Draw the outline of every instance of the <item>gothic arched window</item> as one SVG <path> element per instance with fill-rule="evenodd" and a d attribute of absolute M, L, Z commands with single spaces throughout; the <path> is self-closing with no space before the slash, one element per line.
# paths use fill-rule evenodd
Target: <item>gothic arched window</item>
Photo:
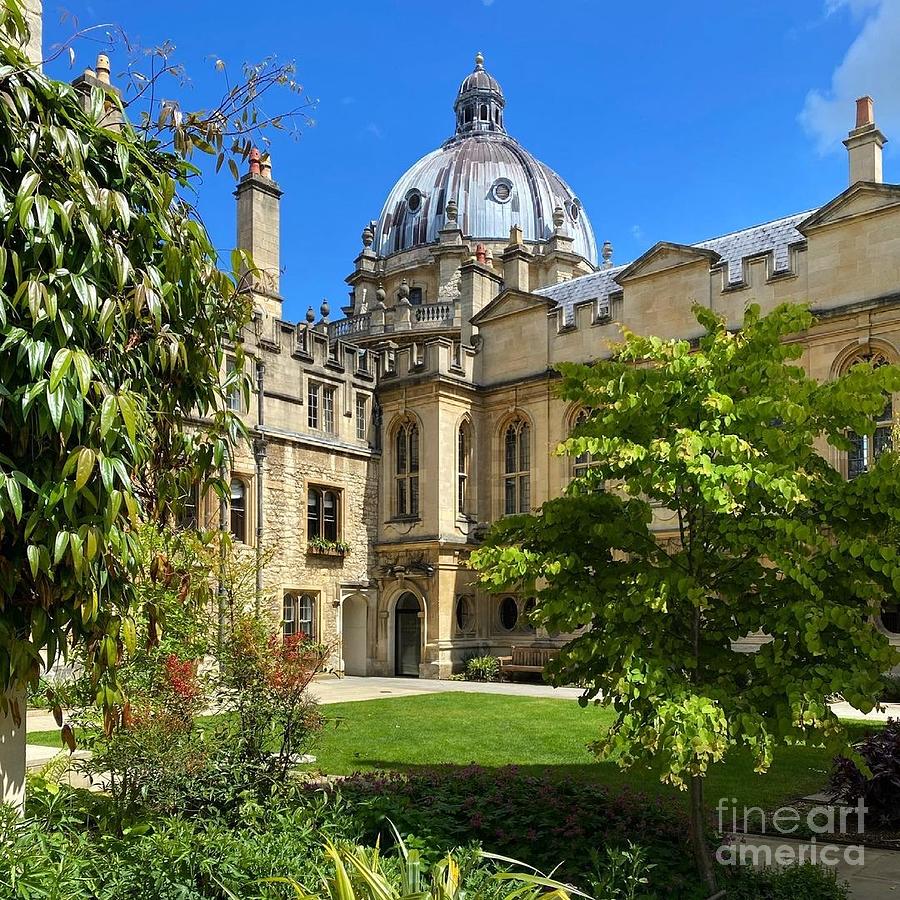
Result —
<path fill-rule="evenodd" d="M 419 432 L 417 424 L 412 421 L 405 421 L 398 427 L 395 436 L 395 517 L 418 517 L 419 511 Z"/>
<path fill-rule="evenodd" d="M 530 428 L 527 422 L 522 419 L 515 419 L 505 428 L 503 439 L 503 468 L 504 490 L 503 511 L 504 515 L 530 512 L 531 507 L 530 494 Z"/>
<path fill-rule="evenodd" d="M 852 479 L 870 470 L 883 451 L 890 449 L 892 442 L 893 399 L 890 394 L 885 394 L 885 409 L 877 416 L 874 434 L 865 434 L 849 433 L 848 437 L 852 445 L 847 455 L 847 478 Z M 844 371 L 859 363 L 868 363 L 874 368 L 878 368 L 889 363 L 884 355 L 878 351 L 854 356 L 846 365 Z"/>
<path fill-rule="evenodd" d="M 457 438 L 457 511 L 459 516 L 466 516 L 471 512 L 470 487 L 470 476 L 472 452 L 472 430 L 469 421 L 463 421 L 459 426 Z"/>
<path fill-rule="evenodd" d="M 572 471 L 573 477 L 580 477 L 587 473 L 588 470 L 599 465 L 599 460 L 594 457 L 590 452 L 586 451 L 574 457 L 572 464 Z M 576 415 L 572 423 L 572 430 L 588 420 L 590 414 L 588 410 L 582 409 Z"/>

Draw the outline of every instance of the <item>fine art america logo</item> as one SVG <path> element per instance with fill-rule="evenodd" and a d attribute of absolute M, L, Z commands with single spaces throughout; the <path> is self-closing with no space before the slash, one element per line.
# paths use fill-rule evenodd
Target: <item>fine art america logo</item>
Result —
<path fill-rule="evenodd" d="M 721 865 L 784 866 L 807 863 L 834 866 L 840 863 L 856 866 L 864 866 L 864 845 L 856 843 L 842 843 L 850 837 L 860 839 L 865 832 L 865 814 L 869 811 L 861 799 L 855 807 L 829 805 L 815 806 L 801 810 L 787 805 L 769 814 L 759 807 L 738 807 L 736 798 L 721 798 L 717 805 L 718 833 L 730 836 L 716 851 L 716 858 Z M 842 844 L 818 842 L 823 835 L 841 840 Z M 792 839 L 779 844 L 778 837 Z"/>

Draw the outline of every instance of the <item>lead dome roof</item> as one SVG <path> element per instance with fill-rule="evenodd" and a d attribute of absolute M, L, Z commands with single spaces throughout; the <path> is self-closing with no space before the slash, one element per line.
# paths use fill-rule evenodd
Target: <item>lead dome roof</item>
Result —
<path fill-rule="evenodd" d="M 557 206 L 564 210 L 563 232 L 573 238 L 573 251 L 595 265 L 598 256 L 592 226 L 575 193 L 555 171 L 543 164 L 506 133 L 504 118 L 505 99 L 499 83 L 484 69 L 482 56 L 478 53 L 474 70 L 462 81 L 453 107 L 456 114 L 456 134 L 442 145 L 413 164 L 389 192 L 375 231 L 376 251 L 383 256 L 434 242 L 447 221 L 446 206 L 451 198 L 458 204 L 457 223 L 465 236 L 473 239 L 506 240 L 513 225 L 521 227 L 525 241 L 545 241 L 554 233 L 553 212 Z"/>

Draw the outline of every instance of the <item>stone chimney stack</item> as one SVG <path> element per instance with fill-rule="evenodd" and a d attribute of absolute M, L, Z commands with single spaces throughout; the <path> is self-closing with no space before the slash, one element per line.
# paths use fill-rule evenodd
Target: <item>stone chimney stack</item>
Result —
<path fill-rule="evenodd" d="M 529 284 L 530 264 L 533 257 L 524 242 L 522 229 L 517 225 L 513 225 L 510 230 L 509 243 L 502 255 L 504 279 L 505 289 L 529 292 Z"/>
<path fill-rule="evenodd" d="M 856 105 L 856 126 L 842 143 L 848 148 L 850 180 L 851 185 L 861 182 L 883 183 L 882 147 L 887 142 L 884 134 L 876 127 L 874 117 L 874 101 L 870 96 L 857 98 Z"/>
<path fill-rule="evenodd" d="M 253 275 L 253 289 L 268 314 L 277 318 L 282 316 L 282 299 L 279 292 L 280 262 L 280 199 L 283 192 L 272 178 L 271 158 L 267 155 L 263 157 L 255 147 L 249 156 L 249 171 L 241 179 L 234 194 L 237 199 L 237 246 L 251 254 L 254 265 L 258 271 Z"/>

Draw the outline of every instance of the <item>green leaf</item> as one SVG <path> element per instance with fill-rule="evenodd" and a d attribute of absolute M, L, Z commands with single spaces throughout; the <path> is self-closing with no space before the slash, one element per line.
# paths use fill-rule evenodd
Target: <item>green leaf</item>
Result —
<path fill-rule="evenodd" d="M 122 621 L 121 626 L 121 634 L 124 645 L 129 655 L 134 655 L 137 643 L 136 636 L 136 629 L 134 619 L 130 616 L 125 616 Z"/>
<path fill-rule="evenodd" d="M 75 489 L 80 491 L 86 484 L 90 477 L 93 470 L 96 457 L 94 451 L 84 446 L 79 452 L 76 470 L 75 485 Z"/>
<path fill-rule="evenodd" d="M 69 537 L 68 533 L 65 531 L 58 531 L 54 543 L 53 565 L 55 565 L 59 563 L 63 556 L 68 545 Z"/>
<path fill-rule="evenodd" d="M 51 391 L 48 385 L 46 396 L 48 409 L 54 428 L 58 430 L 60 427 L 64 406 L 65 395 L 62 389 Z"/>
<path fill-rule="evenodd" d="M 77 350 L 72 353 L 72 359 L 78 378 L 82 396 L 86 396 L 90 387 L 92 368 L 91 361 L 85 352 L 81 350 Z"/>
<path fill-rule="evenodd" d="M 29 544 L 26 551 L 27 556 L 32 577 L 35 581 L 40 570 L 40 556 L 41 556 L 39 547 L 33 544 Z"/>
<path fill-rule="evenodd" d="M 23 504 L 20 486 L 14 478 L 6 478 L 6 489 L 13 511 L 16 522 L 21 521 L 23 510 Z"/>
<path fill-rule="evenodd" d="M 104 398 L 101 406 L 100 425 L 100 432 L 101 438 L 105 438 L 115 421 L 117 410 L 117 406 L 116 397 L 111 394 Z"/>
<path fill-rule="evenodd" d="M 119 394 L 117 398 L 118 404 L 127 433 L 133 443 L 136 436 L 136 416 L 133 398 L 125 394 Z"/>

